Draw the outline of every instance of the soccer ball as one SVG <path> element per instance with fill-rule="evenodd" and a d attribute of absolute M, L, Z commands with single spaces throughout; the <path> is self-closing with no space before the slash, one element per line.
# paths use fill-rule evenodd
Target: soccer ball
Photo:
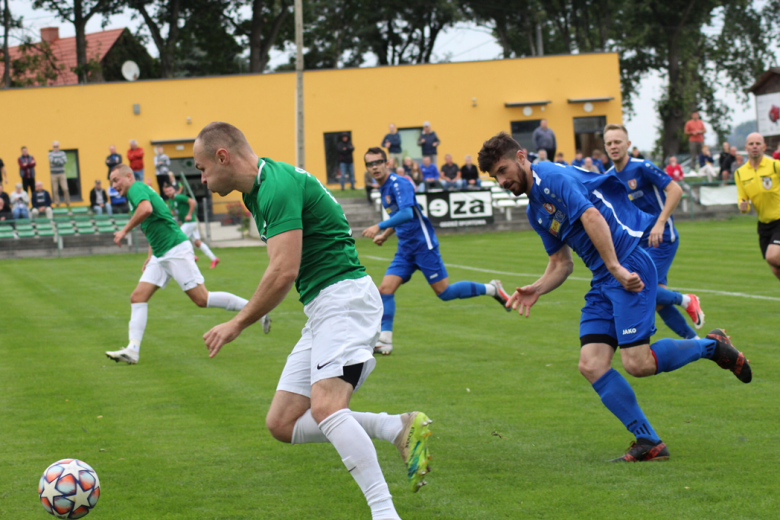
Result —
<path fill-rule="evenodd" d="M 39 483 L 38 491 L 41 503 L 47 512 L 58 518 L 78 519 L 87 515 L 91 509 L 95 507 L 100 495 L 100 485 L 97 473 L 87 464 L 77 459 L 62 459 L 52 464 L 44 471 Z"/>

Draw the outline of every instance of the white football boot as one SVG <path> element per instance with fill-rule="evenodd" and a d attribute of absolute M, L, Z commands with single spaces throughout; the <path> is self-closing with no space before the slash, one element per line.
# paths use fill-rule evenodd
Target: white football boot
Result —
<path fill-rule="evenodd" d="M 381 331 L 378 339 L 374 348 L 374 354 L 390 355 L 393 349 L 392 342 L 392 331 Z"/>
<path fill-rule="evenodd" d="M 262 324 L 263 331 L 265 334 L 269 334 L 271 329 L 271 321 L 270 314 L 267 314 L 260 320 Z"/>
<path fill-rule="evenodd" d="M 128 347 L 117 351 L 106 351 L 105 353 L 107 357 L 117 362 L 123 361 L 129 364 L 137 364 L 139 359 L 139 352 Z"/>

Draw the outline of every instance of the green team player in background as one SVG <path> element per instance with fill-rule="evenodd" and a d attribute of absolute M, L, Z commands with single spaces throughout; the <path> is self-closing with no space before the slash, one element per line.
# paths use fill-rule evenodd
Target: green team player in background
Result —
<path fill-rule="evenodd" d="M 278 441 L 295 444 L 331 442 L 361 489 L 371 509 L 373 520 L 399 520 L 371 438 L 394 442 L 406 464 L 411 489 L 416 492 L 424 483 L 423 476 L 429 471 L 427 439 L 430 434 L 428 417 L 419 411 L 398 415 L 353 412 L 349 408 L 351 396 L 362 384 L 375 366 L 373 350 L 378 336 L 383 307 L 377 288 L 359 261 L 350 227 L 340 205 L 315 176 L 291 165 L 256 156 L 240 129 L 226 123 L 211 123 L 201 131 L 194 144 L 195 165 L 201 172 L 201 180 L 212 191 L 224 196 L 235 190 L 240 191 L 266 242 L 270 262 L 256 291 L 245 308 L 231 320 L 208 331 L 203 337 L 212 357 L 240 334 L 242 330 L 277 306 L 286 296 L 294 282 L 308 319 L 300 339 L 288 357 L 266 419 L 267 428 Z M 333 513 L 321 512 L 321 517 L 332 517 Z"/>
<path fill-rule="evenodd" d="M 226 292 L 209 292 L 204 285 L 204 279 L 195 263 L 192 244 L 178 226 L 165 202 L 151 187 L 135 179 L 129 165 L 120 165 L 112 170 L 110 177 L 112 187 L 128 200 L 133 216 L 123 229 L 114 234 L 114 242 L 121 247 L 121 240 L 139 224 L 149 243 L 149 254 L 142 268 L 143 274 L 136 288 L 131 295 L 131 318 L 129 324 L 129 345 L 122 350 L 105 352 L 108 357 L 118 362 L 123 361 L 129 364 L 136 364 L 139 359 L 140 346 L 147 323 L 148 302 L 158 288 L 165 288 L 172 277 L 198 307 L 216 307 L 231 311 L 240 311 L 247 304 L 247 300 Z M 263 320 L 263 329 L 267 334 L 270 330 L 270 319 L 267 315 L 257 318 Z"/>
<path fill-rule="evenodd" d="M 188 239 L 192 241 L 211 261 L 211 269 L 215 268 L 220 261 L 213 253 L 207 244 L 201 240 L 201 238 L 198 227 L 197 210 L 197 204 L 195 200 L 182 193 L 177 193 L 174 187 L 167 184 L 164 188 L 164 192 L 167 197 L 167 202 L 172 214 L 176 215 L 181 226 L 182 231 Z M 197 255 L 195 259 L 197 262 Z"/>

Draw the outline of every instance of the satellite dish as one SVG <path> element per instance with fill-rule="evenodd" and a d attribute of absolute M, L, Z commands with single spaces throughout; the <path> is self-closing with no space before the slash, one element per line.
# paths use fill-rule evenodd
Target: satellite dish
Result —
<path fill-rule="evenodd" d="M 138 66 L 135 62 L 131 61 L 127 61 L 122 64 L 121 70 L 123 77 L 128 81 L 134 81 L 138 79 L 140 74 L 140 70 Z"/>

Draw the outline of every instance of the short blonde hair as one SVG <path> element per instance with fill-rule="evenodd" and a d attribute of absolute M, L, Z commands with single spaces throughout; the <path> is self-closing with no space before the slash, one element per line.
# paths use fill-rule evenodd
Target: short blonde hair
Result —
<path fill-rule="evenodd" d="M 612 124 L 607 124 L 604 128 L 603 132 L 604 136 L 608 131 L 617 130 L 621 130 L 626 136 L 627 139 L 628 137 L 628 133 L 627 129 L 624 125 L 611 123 Z"/>

